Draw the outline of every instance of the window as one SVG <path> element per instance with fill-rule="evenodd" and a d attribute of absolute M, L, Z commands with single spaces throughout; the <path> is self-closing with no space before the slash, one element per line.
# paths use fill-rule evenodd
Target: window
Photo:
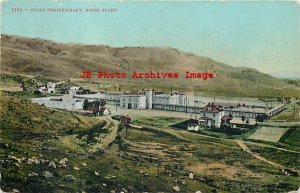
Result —
<path fill-rule="evenodd" d="M 125 108 L 125 103 L 123 103 L 123 107 Z"/>
<path fill-rule="evenodd" d="M 204 112 L 203 115 L 204 116 L 206 116 Z"/>
<path fill-rule="evenodd" d="M 215 120 L 213 120 L 213 124 L 215 124 Z"/>
<path fill-rule="evenodd" d="M 137 102 L 137 98 L 136 99 L 135 97 L 134 102 Z"/>
<path fill-rule="evenodd" d="M 134 108 L 137 108 L 137 104 L 134 104 Z"/>
<path fill-rule="evenodd" d="M 129 98 L 129 102 L 131 102 L 131 98 Z"/>
<path fill-rule="evenodd" d="M 215 117 L 215 113 L 213 113 L 213 117 Z"/>

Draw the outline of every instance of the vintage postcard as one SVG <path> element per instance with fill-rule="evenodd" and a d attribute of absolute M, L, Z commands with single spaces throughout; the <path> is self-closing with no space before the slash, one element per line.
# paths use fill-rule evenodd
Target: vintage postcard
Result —
<path fill-rule="evenodd" d="M 0 193 L 140 193 L 144 192 L 225 193 L 295 193 L 300 191 L 300 53 L 300 4 L 296 1 L 110 1 L 38 0 L 34 1 L 4 0 L 1 4 L 0 141 Z"/>

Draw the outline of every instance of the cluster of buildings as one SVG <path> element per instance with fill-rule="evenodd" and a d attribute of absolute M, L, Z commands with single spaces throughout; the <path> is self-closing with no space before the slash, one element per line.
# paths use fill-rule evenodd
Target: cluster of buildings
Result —
<path fill-rule="evenodd" d="M 56 93 L 56 86 L 61 83 L 48 82 L 46 85 L 41 86 L 37 88 L 37 92 L 38 91 L 43 94 L 49 93 L 54 94 Z"/>
<path fill-rule="evenodd" d="M 32 101 L 52 108 L 65 109 L 79 113 L 85 114 L 104 115 L 110 114 L 109 109 L 100 106 L 94 107 L 90 107 L 87 109 L 83 110 L 83 106 L 84 100 L 93 101 L 97 101 L 104 100 L 106 104 L 111 104 L 128 109 L 137 109 L 141 110 L 146 109 L 151 109 L 171 111 L 184 112 L 197 115 L 198 117 L 188 123 L 188 130 L 197 130 L 201 127 L 219 127 L 230 118 L 237 117 L 244 119 L 246 124 L 250 124 L 250 119 L 255 120 L 259 116 L 270 117 L 281 112 L 284 108 L 284 103 L 274 108 L 268 109 L 261 107 L 251 107 L 244 104 L 236 103 L 209 103 L 203 107 L 194 106 L 194 93 L 190 92 L 184 92 L 182 91 L 166 93 L 158 90 L 150 89 L 142 90 L 142 92 L 115 93 L 99 92 L 91 94 L 85 94 L 83 87 L 73 86 L 68 88 L 68 97 L 48 97 L 32 99 Z M 40 87 L 39 90 L 42 93 L 56 93 L 56 88 L 59 83 L 48 82 L 45 87 Z"/>
<path fill-rule="evenodd" d="M 190 119 L 187 123 L 187 129 L 193 131 L 198 131 L 202 127 L 213 127 L 220 128 L 224 124 L 240 127 L 247 128 L 251 128 L 255 126 L 257 121 L 259 120 L 258 117 L 263 117 L 259 121 L 263 121 L 268 118 L 279 113 L 284 110 L 285 104 L 281 104 L 273 108 L 269 109 L 264 108 L 260 107 L 251 107 L 237 103 L 209 103 L 199 112 L 200 118 Z"/>
<path fill-rule="evenodd" d="M 170 94 L 166 94 L 161 91 L 159 91 L 152 89 L 147 89 L 142 92 L 118 93 L 100 93 L 84 95 L 74 95 L 74 98 L 94 100 L 99 100 L 103 99 L 109 104 L 115 104 L 123 108 L 130 109 L 153 109 L 154 105 L 168 105 L 189 106 L 193 106 L 194 102 L 194 94 L 190 92 L 185 92 L 181 91 L 177 92 L 171 92 Z"/>

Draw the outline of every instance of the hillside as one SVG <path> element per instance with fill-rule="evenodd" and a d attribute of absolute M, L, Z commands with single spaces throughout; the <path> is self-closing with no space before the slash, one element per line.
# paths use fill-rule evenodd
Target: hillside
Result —
<path fill-rule="evenodd" d="M 68 78 L 80 79 L 80 73 L 84 70 L 90 70 L 94 72 L 93 82 L 107 82 L 124 83 L 134 85 L 150 86 L 157 85 L 168 87 L 172 84 L 179 88 L 186 88 L 200 90 L 225 88 L 230 89 L 235 88 L 239 89 L 244 88 L 271 88 L 273 89 L 294 88 L 296 85 L 289 85 L 286 81 L 277 79 L 271 76 L 250 68 L 232 67 L 205 57 L 201 57 L 190 53 L 181 52 L 175 49 L 169 48 L 161 48 L 129 47 L 115 48 L 102 45 L 90 45 L 64 44 L 46 40 L 25 38 L 16 36 L 2 35 L 1 40 L 1 50 L 2 54 L 1 59 L 1 71 L 5 72 L 22 74 L 39 75 L 64 80 Z M 162 79 L 134 79 L 130 76 L 133 70 L 143 72 L 150 70 L 164 72 L 179 72 L 179 79 L 168 79 L 165 81 Z M 126 79 L 98 79 L 96 73 L 99 70 L 108 71 L 113 72 L 117 70 L 121 72 L 125 70 L 128 75 Z M 201 79 L 187 79 L 183 77 L 186 70 L 193 72 L 213 72 L 217 77 L 205 81 Z"/>

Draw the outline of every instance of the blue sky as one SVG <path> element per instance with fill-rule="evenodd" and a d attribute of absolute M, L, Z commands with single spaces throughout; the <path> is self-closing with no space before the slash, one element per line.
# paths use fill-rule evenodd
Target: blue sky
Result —
<path fill-rule="evenodd" d="M 263 72 L 270 73 L 282 71 L 300 71 L 300 51 L 300 7 L 292 2 L 185 2 L 129 2 L 65 1 L 8 1 L 2 3 L 2 34 L 7 34 L 31 37 L 38 37 L 68 43 L 101 44 L 117 47 L 129 46 L 170 47 L 208 57 L 233 66 L 245 66 L 255 68 Z M 119 12 L 109 13 L 32 13 L 28 12 L 14 13 L 10 8 L 46 8 L 117 8 Z"/>

